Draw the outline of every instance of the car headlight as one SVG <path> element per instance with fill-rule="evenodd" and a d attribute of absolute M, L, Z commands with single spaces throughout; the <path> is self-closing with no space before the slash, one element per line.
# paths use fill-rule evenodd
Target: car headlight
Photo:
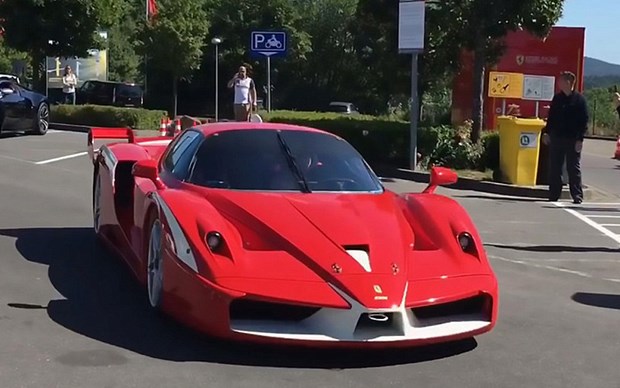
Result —
<path fill-rule="evenodd" d="M 208 233 L 207 233 L 205 237 L 205 241 L 210 250 L 215 252 L 222 243 L 222 237 L 220 233 L 218 232 L 213 231 Z"/>
<path fill-rule="evenodd" d="M 463 252 L 472 253 L 475 249 L 473 237 L 469 233 L 465 232 L 463 232 L 458 235 L 458 241 L 460 246 L 463 251 Z"/>

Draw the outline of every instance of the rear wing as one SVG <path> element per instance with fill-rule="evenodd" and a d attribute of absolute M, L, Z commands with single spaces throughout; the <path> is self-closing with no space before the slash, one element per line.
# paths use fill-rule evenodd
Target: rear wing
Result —
<path fill-rule="evenodd" d="M 136 137 L 132 129 L 130 128 L 118 128 L 96 127 L 92 127 L 88 133 L 87 145 L 88 151 L 89 156 L 93 162 L 95 161 L 99 151 L 94 149 L 94 144 L 95 140 L 108 139 L 123 139 L 128 141 L 128 143 L 135 143 Z"/>

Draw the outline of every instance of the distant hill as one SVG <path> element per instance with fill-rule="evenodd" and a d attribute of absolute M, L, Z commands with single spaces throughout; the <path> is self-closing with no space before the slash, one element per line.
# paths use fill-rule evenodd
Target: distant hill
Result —
<path fill-rule="evenodd" d="M 585 57 L 584 74 L 585 77 L 595 77 L 616 76 L 620 76 L 620 65 L 610 63 L 593 58 Z"/>
<path fill-rule="evenodd" d="M 620 85 L 620 65 L 610 63 L 593 58 L 585 57 L 584 74 L 584 86 L 586 89 L 597 88 L 607 88 L 616 85 Z"/>

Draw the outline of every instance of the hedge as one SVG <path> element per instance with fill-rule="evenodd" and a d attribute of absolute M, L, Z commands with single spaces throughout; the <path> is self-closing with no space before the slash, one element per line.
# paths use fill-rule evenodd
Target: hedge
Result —
<path fill-rule="evenodd" d="M 337 113 L 283 111 L 261 112 L 260 114 L 264 121 L 307 126 L 321 129 L 335 134 L 347 140 L 370 162 L 380 162 L 404 166 L 408 165 L 409 155 L 410 123 L 395 118 L 365 115 L 345 115 Z M 422 155 L 419 160 L 421 168 L 428 168 L 434 165 L 445 166 L 457 169 L 490 169 L 497 170 L 499 166 L 499 137 L 497 133 L 485 133 L 478 144 L 472 143 L 468 136 L 472 127 L 466 125 L 456 128 L 449 126 L 421 127 L 418 131 L 418 153 Z M 161 118 L 167 115 L 166 111 L 91 105 L 55 105 L 51 111 L 51 121 L 58 123 L 112 127 L 129 127 L 137 129 L 158 129 Z"/>
<path fill-rule="evenodd" d="M 334 113 L 280 111 L 259 112 L 264 121 L 310 126 L 331 132 L 347 140 L 369 161 L 390 163 L 404 166 L 408 163 L 409 155 L 410 123 L 402 120 L 364 115 L 345 115 Z M 496 170 L 499 166 L 499 137 L 497 133 L 484 133 L 481 143 L 475 144 L 468 138 L 472 127 L 468 124 L 458 128 L 450 126 L 422 127 L 418 129 L 418 153 L 421 154 L 420 162 L 421 168 L 428 168 L 434 165 L 451 167 L 457 169 L 476 169 L 480 170 L 491 169 Z"/>
<path fill-rule="evenodd" d="M 109 127 L 128 127 L 136 129 L 158 129 L 160 125 L 160 121 L 168 112 L 161 110 L 151 110 L 139 108 L 130 108 L 109 106 L 91 105 L 52 105 L 50 115 L 50 121 L 54 123 Z"/>

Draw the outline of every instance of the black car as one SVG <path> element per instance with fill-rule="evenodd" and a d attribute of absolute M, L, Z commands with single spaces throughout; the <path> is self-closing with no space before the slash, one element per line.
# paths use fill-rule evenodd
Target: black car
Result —
<path fill-rule="evenodd" d="M 44 135 L 48 132 L 50 114 L 49 103 L 46 96 L 33 91 L 20 84 L 16 77 L 0 77 L 0 133 L 13 132 L 26 132 L 39 135 Z"/>
<path fill-rule="evenodd" d="M 92 80 L 88 80 L 77 90 L 76 97 L 77 104 L 85 104 L 106 105 L 126 107 L 141 107 L 143 104 L 143 89 L 138 85 L 129 83 L 106 81 Z"/>

